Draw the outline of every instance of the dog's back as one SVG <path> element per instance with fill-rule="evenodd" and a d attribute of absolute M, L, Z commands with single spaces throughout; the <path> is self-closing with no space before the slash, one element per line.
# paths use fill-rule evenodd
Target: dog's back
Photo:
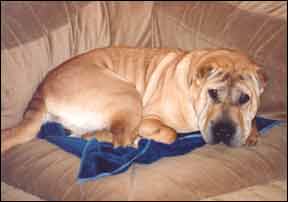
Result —
<path fill-rule="evenodd" d="M 60 65 L 48 73 L 34 94 L 24 114 L 23 119 L 16 127 L 9 128 L 1 131 L 1 153 L 14 145 L 23 143 L 35 138 L 36 135 L 43 123 L 48 120 L 52 120 L 53 114 L 49 112 L 48 100 L 49 96 L 57 91 L 58 89 L 46 90 L 52 86 L 64 87 L 58 84 L 63 81 L 63 77 L 58 80 L 54 78 L 58 78 L 64 75 L 68 75 L 69 74 L 64 72 L 72 72 L 71 69 L 80 66 L 85 66 L 89 67 L 93 65 L 97 68 L 102 68 L 106 69 L 112 73 L 115 73 L 115 77 L 134 84 L 139 94 L 143 95 L 149 77 L 153 74 L 156 65 L 167 53 L 172 52 L 179 53 L 184 51 L 177 49 L 140 48 L 113 47 L 115 48 L 104 48 L 96 49 L 74 57 Z M 74 83 L 69 84 L 69 78 L 80 76 L 74 73 L 71 77 L 66 79 L 68 82 L 64 85 L 76 85 Z M 110 85 L 106 83 L 103 83 L 103 86 Z M 151 62 L 154 62 L 151 66 Z M 54 83 L 56 85 L 50 85 Z M 80 94 L 83 92 L 77 92 Z"/>

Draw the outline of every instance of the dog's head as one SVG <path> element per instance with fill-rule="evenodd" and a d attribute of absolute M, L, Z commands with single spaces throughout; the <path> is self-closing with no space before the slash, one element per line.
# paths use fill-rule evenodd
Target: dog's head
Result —
<path fill-rule="evenodd" d="M 198 119 L 198 125 L 205 141 L 210 144 L 214 144 L 222 142 L 227 145 L 232 146 L 239 146 L 244 144 L 251 131 L 252 120 L 253 120 L 259 107 L 260 96 L 263 92 L 266 81 L 266 77 L 262 70 L 245 55 L 237 51 L 224 49 L 219 50 L 211 50 L 204 52 L 198 58 L 197 62 L 193 64 L 190 89 L 192 102 Z"/>

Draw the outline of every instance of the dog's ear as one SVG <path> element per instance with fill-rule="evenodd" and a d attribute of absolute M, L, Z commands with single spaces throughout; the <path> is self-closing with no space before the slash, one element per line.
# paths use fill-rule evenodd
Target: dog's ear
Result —
<path fill-rule="evenodd" d="M 268 77 L 267 74 L 262 70 L 264 69 L 258 69 L 257 71 L 258 83 L 259 81 L 260 94 L 262 94 L 266 86 L 268 81 Z"/>
<path fill-rule="evenodd" d="M 210 74 L 216 68 L 214 67 L 213 67 L 210 59 L 207 63 L 207 59 L 211 56 L 210 53 L 212 53 L 216 50 L 212 49 L 198 49 L 200 50 L 195 50 L 188 54 L 191 61 L 190 64 L 189 70 L 187 71 L 186 72 L 188 76 L 188 86 L 191 87 L 192 85 L 192 83 L 196 82 L 196 83 L 203 79 L 208 78 Z"/>
<path fill-rule="evenodd" d="M 211 73 L 213 69 L 213 67 L 209 65 L 204 65 L 206 66 L 202 66 L 197 69 L 196 74 L 196 78 L 199 79 L 203 79 L 208 77 Z"/>
<path fill-rule="evenodd" d="M 200 66 L 196 68 L 191 67 L 192 71 L 190 72 L 189 81 L 189 86 L 191 86 L 193 82 L 199 83 L 202 80 L 204 80 L 209 77 L 209 76 L 212 72 L 214 68 L 213 67 L 209 65 L 204 65 L 206 66 Z"/>

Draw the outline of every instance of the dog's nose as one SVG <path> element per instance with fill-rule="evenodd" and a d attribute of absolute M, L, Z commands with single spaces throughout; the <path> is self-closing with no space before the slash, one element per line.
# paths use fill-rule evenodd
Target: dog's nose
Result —
<path fill-rule="evenodd" d="M 233 123 L 229 121 L 221 121 L 223 122 L 219 122 L 214 125 L 212 131 L 213 129 L 213 133 L 215 140 L 215 142 L 222 142 L 226 144 L 230 144 L 229 143 L 232 137 L 235 133 L 235 127 Z"/>

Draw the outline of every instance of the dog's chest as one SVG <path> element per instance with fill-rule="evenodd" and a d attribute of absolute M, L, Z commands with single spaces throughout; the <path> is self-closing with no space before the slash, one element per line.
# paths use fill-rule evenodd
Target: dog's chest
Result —
<path fill-rule="evenodd" d="M 54 113 L 49 113 L 45 121 L 55 121 L 62 124 L 65 128 L 69 129 L 74 133 L 78 135 L 81 135 L 86 133 L 89 132 L 106 129 L 109 125 L 106 120 L 103 114 L 96 112 L 86 111 L 80 108 L 72 108 L 66 107 L 68 108 L 61 108 L 61 110 L 58 110 L 56 114 Z"/>

